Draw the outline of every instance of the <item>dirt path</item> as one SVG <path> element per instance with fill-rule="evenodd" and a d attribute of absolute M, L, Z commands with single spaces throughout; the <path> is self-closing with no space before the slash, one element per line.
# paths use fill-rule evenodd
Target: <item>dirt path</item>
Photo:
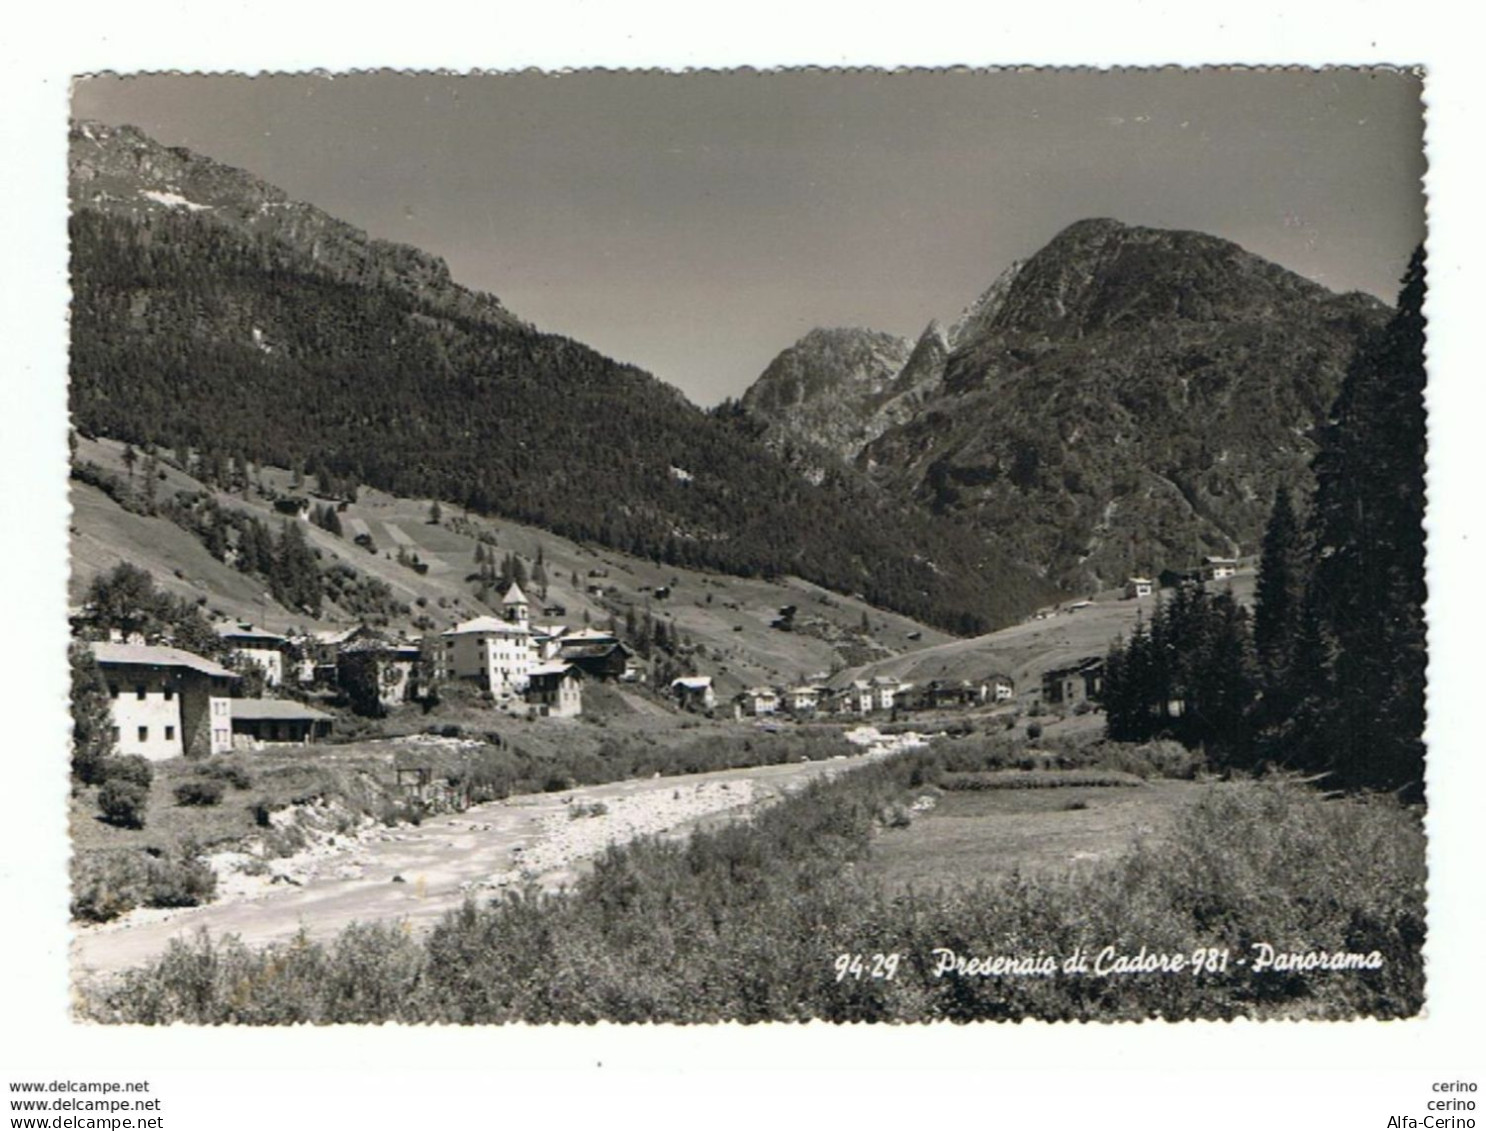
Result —
<path fill-rule="evenodd" d="M 180 910 L 140 910 L 110 924 L 77 928 L 72 945 L 73 971 L 80 980 L 140 965 L 163 951 L 172 939 L 186 937 L 204 927 L 214 935 L 236 934 L 252 946 L 285 940 L 304 927 L 314 937 L 327 938 L 354 921 L 398 919 L 425 930 L 468 897 L 483 899 L 530 878 L 551 891 L 574 879 L 585 864 L 611 844 L 650 834 L 682 834 L 703 821 L 744 816 L 813 780 L 890 755 L 904 740 L 887 740 L 849 758 L 610 783 L 560 793 L 524 795 L 425 820 L 422 825 L 370 831 L 289 870 L 298 882 L 244 884 L 235 876 L 217 903 Z"/>

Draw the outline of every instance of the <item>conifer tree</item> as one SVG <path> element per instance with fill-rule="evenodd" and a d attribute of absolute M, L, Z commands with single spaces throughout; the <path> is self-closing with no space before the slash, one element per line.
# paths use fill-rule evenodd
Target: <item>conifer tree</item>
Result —
<path fill-rule="evenodd" d="M 1415 253 L 1405 277 L 1397 313 L 1370 347 L 1359 352 L 1344 380 L 1314 464 L 1317 488 L 1312 515 L 1314 556 L 1308 595 L 1315 619 L 1316 652 L 1326 662 L 1323 670 L 1296 674 L 1319 682 L 1323 695 L 1300 741 L 1346 784 L 1422 791 L 1426 645 L 1423 607 L 1426 594 L 1423 521 L 1425 500 L 1424 315 L 1426 272 L 1422 248 Z"/>
<path fill-rule="evenodd" d="M 72 775 L 79 784 L 96 784 L 103 779 L 105 761 L 116 752 L 112 733 L 111 699 L 103 674 L 87 645 L 75 640 L 69 647 L 69 664 L 71 680 L 72 752 Z"/>
<path fill-rule="evenodd" d="M 1267 692 L 1288 683 L 1292 657 L 1297 639 L 1307 571 L 1302 532 L 1294 511 L 1289 491 L 1282 485 L 1277 490 L 1262 546 L 1261 559 L 1256 583 L 1253 633 L 1256 654 Z"/>

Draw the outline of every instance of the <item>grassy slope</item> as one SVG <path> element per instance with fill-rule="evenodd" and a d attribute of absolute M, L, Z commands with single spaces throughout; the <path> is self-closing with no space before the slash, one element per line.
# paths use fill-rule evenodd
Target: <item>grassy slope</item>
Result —
<path fill-rule="evenodd" d="M 566 606 L 565 624 L 581 628 L 585 612 L 594 625 L 606 622 L 611 609 L 584 592 L 590 570 L 608 570 L 608 577 L 593 579 L 618 591 L 610 603 L 621 609 L 629 601 L 642 611 L 651 599 L 640 590 L 670 584 L 672 596 L 650 608 L 708 650 L 702 669 L 716 675 L 722 695 L 756 682 L 789 682 L 840 663 L 831 643 L 801 632 L 785 633 L 768 627 L 780 606 L 796 604 L 801 619 L 818 617 L 846 630 L 857 630 L 865 611 L 877 643 L 897 654 L 953 640 L 952 636 L 792 577 L 773 582 L 679 569 L 581 545 L 539 529 L 503 521 L 471 517 L 471 523 L 496 535 L 498 555 L 513 551 L 531 562 L 542 547 L 550 581 L 548 603 Z M 190 599 L 206 596 L 208 609 L 280 630 L 354 623 L 355 618 L 331 607 L 318 625 L 268 599 L 262 585 L 213 559 L 193 537 L 166 521 L 130 514 L 93 487 L 74 482 L 71 598 L 79 601 L 93 577 L 125 559 L 150 571 L 161 586 Z M 463 579 L 476 571 L 474 538 L 427 522 L 431 500 L 398 498 L 365 488 L 342 516 L 345 538 L 304 523 L 305 534 L 327 561 L 338 558 L 390 585 L 400 600 L 412 604 L 421 596 L 437 630 L 488 611 Z M 119 443 L 79 440 L 78 457 L 125 474 Z M 282 519 L 264 499 L 217 492 L 221 503 L 255 514 L 275 525 Z M 199 483 L 170 467 L 159 492 L 200 489 Z M 287 470 L 268 468 L 260 476 L 265 485 L 289 494 L 292 482 Z M 422 576 L 395 561 L 401 543 L 430 565 Z M 360 522 L 379 547 L 374 556 L 352 542 Z M 409 617 L 391 626 L 416 633 Z M 445 504 L 444 515 L 454 517 L 458 508 Z"/>
<path fill-rule="evenodd" d="M 842 673 L 839 681 L 861 676 L 886 674 L 920 683 L 935 679 L 977 678 L 996 673 L 1010 674 L 1016 682 L 1019 698 L 1036 696 L 1043 672 L 1087 656 L 1104 654 L 1115 636 L 1129 635 L 1142 615 L 1149 620 L 1157 599 L 1125 600 L 1121 591 L 1109 591 L 1096 595 L 1092 606 L 1068 613 L 1066 604 L 1044 620 L 1031 620 L 979 637 L 950 641 Z M 1230 583 L 1235 596 L 1246 605 L 1252 602 L 1254 572 L 1242 570 Z"/>

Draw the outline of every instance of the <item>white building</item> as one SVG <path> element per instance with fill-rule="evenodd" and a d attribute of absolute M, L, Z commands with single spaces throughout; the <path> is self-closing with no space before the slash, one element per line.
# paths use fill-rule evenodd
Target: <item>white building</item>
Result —
<path fill-rule="evenodd" d="M 755 717 L 773 715 L 779 710 L 780 702 L 778 693 L 772 687 L 760 686 L 742 691 L 737 698 L 739 714 L 743 716 L 751 716 Z"/>
<path fill-rule="evenodd" d="M 439 679 L 471 679 L 500 699 L 522 695 L 527 689 L 532 671 L 540 661 L 535 634 L 529 622 L 530 605 L 520 587 L 513 582 L 502 602 L 505 619 L 489 616 L 475 618 L 443 633 L 434 656 Z"/>
<path fill-rule="evenodd" d="M 557 718 L 578 717 L 582 711 L 582 674 L 576 667 L 562 663 L 552 663 L 533 667 L 529 673 L 529 681 L 525 696 L 528 703 L 536 708 L 542 716 Z"/>
<path fill-rule="evenodd" d="M 235 673 L 196 654 L 170 647 L 101 642 L 90 645 L 109 689 L 114 740 L 120 754 L 138 754 L 155 761 L 184 756 L 196 757 L 225 752 L 232 748 L 231 686 L 238 678 Z"/>
<path fill-rule="evenodd" d="M 1154 591 L 1154 583 L 1151 579 L 1143 577 L 1129 577 L 1125 586 L 1125 599 L 1139 599 L 1151 596 Z"/>
<path fill-rule="evenodd" d="M 875 709 L 881 711 L 891 711 L 894 706 L 896 697 L 902 685 L 898 679 L 888 676 L 875 676 L 871 682 Z"/>
<path fill-rule="evenodd" d="M 791 687 L 784 692 L 784 701 L 786 709 L 793 714 L 811 713 L 816 711 L 820 703 L 821 690 L 818 686 L 807 686 Z"/>
<path fill-rule="evenodd" d="M 716 699 L 711 676 L 689 676 L 673 680 L 670 686 L 670 690 L 680 706 L 690 710 L 710 710 L 715 707 Z"/>
<path fill-rule="evenodd" d="M 492 616 L 483 616 L 462 623 L 441 634 L 435 660 L 439 678 L 472 680 L 498 697 L 518 695 L 525 691 L 535 660 L 532 634 L 528 625 L 507 622 Z"/>
<path fill-rule="evenodd" d="M 1236 575 L 1238 564 L 1237 558 L 1230 558 L 1210 556 L 1204 558 L 1204 563 L 1202 567 L 1202 576 L 1208 580 L 1224 580 Z"/>

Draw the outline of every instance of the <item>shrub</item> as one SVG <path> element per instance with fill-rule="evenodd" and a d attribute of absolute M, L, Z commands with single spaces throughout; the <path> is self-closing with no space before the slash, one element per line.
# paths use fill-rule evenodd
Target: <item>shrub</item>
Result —
<path fill-rule="evenodd" d="M 107 922 L 138 906 L 141 882 L 145 874 L 144 856 L 140 853 L 128 851 L 77 853 L 73 858 L 71 866 L 72 886 L 70 913 L 74 920 L 86 922 Z"/>
<path fill-rule="evenodd" d="M 215 895 L 217 882 L 216 873 L 204 861 L 196 857 L 187 857 L 176 860 L 165 858 L 149 861 L 147 887 L 144 903 L 148 907 L 169 908 L 197 906 L 210 901 Z"/>
<path fill-rule="evenodd" d="M 577 819 L 603 816 L 609 812 L 607 804 L 601 801 L 595 801 L 587 803 L 576 803 L 569 806 L 568 813 L 570 819 Z"/>
<path fill-rule="evenodd" d="M 1032 741 L 1036 741 L 1042 738 L 1043 733 L 1043 729 L 1040 723 L 1032 722 L 1027 725 L 1026 730 L 1027 738 Z"/>
<path fill-rule="evenodd" d="M 72 895 L 70 912 L 75 921 L 106 922 L 139 906 L 166 908 L 196 906 L 211 900 L 215 896 L 217 880 L 214 871 L 194 853 L 187 852 L 175 857 L 153 854 L 159 850 L 124 849 L 87 852 L 75 856 L 72 863 Z"/>
<path fill-rule="evenodd" d="M 219 805 L 222 799 L 224 788 L 221 782 L 207 779 L 188 780 L 175 788 L 174 793 L 177 804 L 183 806 L 198 806 L 202 807 Z"/>
<path fill-rule="evenodd" d="M 1111 742 L 1102 743 L 1091 751 L 1093 763 L 1103 768 L 1132 773 L 1144 778 L 1158 777 L 1191 780 L 1205 767 L 1206 761 L 1202 752 L 1188 749 L 1178 742 L 1168 739 L 1158 739 L 1146 743 L 1138 744 Z"/>
<path fill-rule="evenodd" d="M 153 767 L 148 759 L 136 754 L 109 758 L 104 761 L 103 780 L 134 783 L 146 790 L 152 785 L 154 775 Z"/>
<path fill-rule="evenodd" d="M 253 781 L 251 774 L 245 766 L 235 761 L 224 760 L 204 763 L 198 771 L 205 777 L 227 782 L 235 789 L 244 790 L 251 788 Z"/>
<path fill-rule="evenodd" d="M 1130 774 L 1107 770 L 1041 770 L 1028 768 L 1017 770 L 990 771 L 981 773 L 955 773 L 943 775 L 938 784 L 946 791 L 977 791 L 1015 789 L 1042 789 L 1084 787 L 1133 787 L 1142 785 L 1141 779 Z"/>
<path fill-rule="evenodd" d="M 133 781 L 115 778 L 106 781 L 99 791 L 98 802 L 101 813 L 108 822 L 121 827 L 144 828 L 148 797 L 146 789 Z"/>
<path fill-rule="evenodd" d="M 1346 1018 L 1411 1016 L 1423 1001 L 1424 844 L 1418 816 L 1385 798 L 1327 801 L 1292 781 L 1214 785 L 1184 811 L 1166 838 L 1135 844 L 1127 854 L 1035 883 L 1013 874 L 935 893 L 894 895 L 854 877 L 850 864 L 867 854 L 880 814 L 906 800 L 900 785 L 909 768 L 889 760 L 807 788 L 745 823 L 694 835 L 687 841 L 646 840 L 608 851 L 563 895 L 523 890 L 485 908 L 468 902 L 419 939 L 391 924 L 350 928 L 332 943 L 301 938 L 259 951 L 202 934 L 141 969 L 85 988 L 80 1012 L 99 1021 L 156 1023 L 418 1021 L 432 1023 L 762 1020 L 1087 1020 L 1264 1017 Z M 1246 957 L 1260 940 L 1282 950 L 1379 951 L 1383 968 L 1328 976 L 1265 976 L 1238 967 L 1200 977 L 939 979 L 927 962 L 905 962 L 894 981 L 821 977 L 821 955 L 888 945 L 919 956 L 942 944 L 980 953 L 1012 953 L 1028 945 L 1065 955 L 1094 938 L 1132 953 L 1138 945 L 1180 954 L 1217 946 Z"/>

